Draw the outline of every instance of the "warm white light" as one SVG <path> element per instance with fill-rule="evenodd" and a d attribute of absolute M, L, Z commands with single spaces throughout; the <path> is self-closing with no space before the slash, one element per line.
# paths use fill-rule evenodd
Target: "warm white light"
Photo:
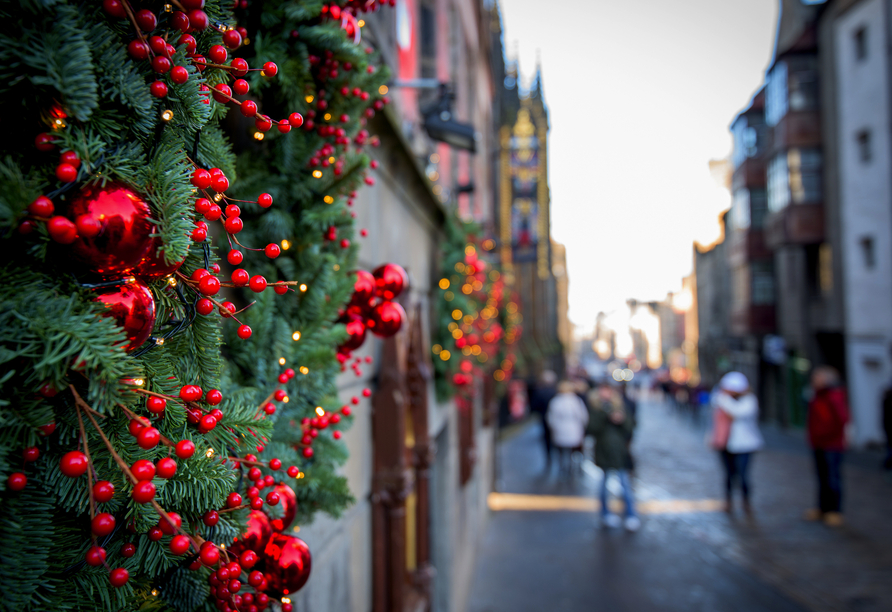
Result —
<path fill-rule="evenodd" d="M 292 334 L 292 338 L 295 342 L 296 341 L 300 340 L 301 336 L 301 332 L 300 331 L 296 331 Z"/>

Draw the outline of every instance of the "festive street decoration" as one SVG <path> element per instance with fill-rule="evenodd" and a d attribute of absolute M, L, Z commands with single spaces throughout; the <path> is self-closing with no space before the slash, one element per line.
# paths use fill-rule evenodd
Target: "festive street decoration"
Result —
<path fill-rule="evenodd" d="M 406 318 L 406 312 L 399 303 L 394 301 L 408 285 L 408 275 L 402 267 L 396 264 L 389 263 L 381 266 L 372 273 L 361 270 L 357 270 L 353 292 L 349 304 L 338 320 L 343 323 L 349 338 L 339 346 L 339 353 L 348 358 L 351 352 L 359 348 L 364 343 L 367 330 L 380 337 L 389 337 L 397 334 Z"/>
<path fill-rule="evenodd" d="M 123 610 L 269 609 L 272 598 L 298 591 L 310 575 L 308 545 L 280 532 L 321 512 L 338 515 L 353 499 L 337 468 L 347 455 L 339 440 L 359 398 L 341 406 L 332 378 L 347 362 L 337 350 L 351 332 L 338 322 L 353 291 L 356 249 L 351 209 L 359 186 L 374 183 L 365 149 L 380 144 L 365 125 L 389 101 L 379 93 L 388 76 L 373 49 L 361 42 L 359 14 L 384 3 L 237 2 L 194 0 L 162 4 L 104 0 L 89 7 L 64 1 L 51 3 L 6 3 L 1 29 L 9 74 L 0 85 L 0 104 L 9 120 L 0 149 L 0 226 L 6 260 L 0 298 L 0 363 L 3 367 L 0 413 L 0 521 L 7 538 L 0 574 L 0 597 L 10 609 Z M 394 303 L 374 319 L 381 332 L 398 330 L 399 309 Z M 365 310 L 392 303 L 373 292 Z"/>

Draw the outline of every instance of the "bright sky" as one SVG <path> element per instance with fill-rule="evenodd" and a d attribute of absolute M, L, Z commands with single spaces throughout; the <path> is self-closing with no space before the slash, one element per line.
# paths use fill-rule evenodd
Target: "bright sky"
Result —
<path fill-rule="evenodd" d="M 522 72 L 528 78 L 534 74 L 537 50 L 541 53 L 544 89 L 551 120 L 549 161 L 553 237 L 567 246 L 570 286 L 570 319 L 585 332 L 593 327 L 597 313 L 622 307 L 627 298 L 660 299 L 681 287 L 681 278 L 692 270 L 692 242 L 710 243 L 719 235 L 718 214 L 730 204 L 730 194 L 715 184 L 707 163 L 730 154 L 731 139 L 727 127 L 760 85 L 773 48 L 777 0 L 570 0 L 548 3 L 537 0 L 500 0 L 509 58 L 518 53 Z"/>

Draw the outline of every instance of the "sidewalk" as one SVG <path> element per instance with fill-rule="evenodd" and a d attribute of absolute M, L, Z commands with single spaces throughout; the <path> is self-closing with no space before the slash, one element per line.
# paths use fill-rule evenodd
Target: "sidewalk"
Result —
<path fill-rule="evenodd" d="M 753 472 L 755 521 L 717 511 L 722 480 L 716 456 L 703 445 L 703 431 L 661 404 L 642 402 L 634 446 L 637 465 L 635 488 L 644 527 L 636 534 L 601 529 L 593 501 L 601 474 L 592 466 L 573 479 L 545 473 L 537 422 L 527 426 L 501 444 L 498 487 L 502 507 L 546 507 L 540 510 L 500 510 L 492 513 L 483 542 L 469 612 L 500 612 L 606 610 L 812 611 L 849 610 L 860 612 L 892 610 L 892 488 L 885 475 L 860 460 L 845 466 L 847 526 L 837 531 L 799 519 L 814 497 L 811 460 L 804 446 L 785 434 L 768 436 L 769 446 L 754 459 Z"/>

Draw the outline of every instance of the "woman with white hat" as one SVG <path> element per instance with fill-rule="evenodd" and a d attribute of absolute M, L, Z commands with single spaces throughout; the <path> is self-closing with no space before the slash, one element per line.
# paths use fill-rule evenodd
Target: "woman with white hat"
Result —
<path fill-rule="evenodd" d="M 751 454 L 761 448 L 764 442 L 758 427 L 758 401 L 750 391 L 747 377 L 739 372 L 729 372 L 721 379 L 718 390 L 713 398 L 713 423 L 712 446 L 721 453 L 725 474 L 726 511 L 732 512 L 732 493 L 735 481 L 739 481 L 743 497 L 743 506 L 746 513 L 751 514 L 748 470 Z"/>

